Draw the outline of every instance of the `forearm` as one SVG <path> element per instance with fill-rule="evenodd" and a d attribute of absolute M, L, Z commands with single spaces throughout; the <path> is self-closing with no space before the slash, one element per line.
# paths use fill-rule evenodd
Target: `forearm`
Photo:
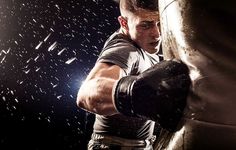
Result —
<path fill-rule="evenodd" d="M 115 108 L 112 99 L 112 90 L 116 80 L 108 78 L 100 77 L 85 82 L 81 87 L 78 94 L 77 98 L 77 102 L 78 106 L 90 112 L 102 115 L 110 115 L 118 113 Z"/>

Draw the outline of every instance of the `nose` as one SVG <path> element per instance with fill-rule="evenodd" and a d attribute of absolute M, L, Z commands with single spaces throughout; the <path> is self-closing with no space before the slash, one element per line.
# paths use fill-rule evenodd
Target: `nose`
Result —
<path fill-rule="evenodd" d="M 151 31 L 151 35 L 156 38 L 157 38 L 161 35 L 160 30 L 160 26 L 159 22 L 157 23 L 153 26 L 153 27 Z"/>

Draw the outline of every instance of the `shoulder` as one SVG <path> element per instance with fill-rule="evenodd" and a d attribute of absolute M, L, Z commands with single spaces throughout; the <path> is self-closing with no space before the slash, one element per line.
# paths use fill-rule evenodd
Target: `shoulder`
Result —
<path fill-rule="evenodd" d="M 104 51 L 113 49 L 111 50 L 126 50 L 128 52 L 135 52 L 139 50 L 139 48 L 131 39 L 124 35 L 120 33 L 116 32 L 112 34 L 108 39 L 104 45 L 103 50 Z"/>
<path fill-rule="evenodd" d="M 102 60 L 106 59 L 113 60 L 119 60 L 124 62 L 124 63 L 131 60 L 135 62 L 138 58 L 140 54 L 140 50 L 139 47 L 136 46 L 134 42 L 125 36 L 121 34 L 117 33 L 114 33 L 106 42 L 99 56 L 98 60 Z"/>
<path fill-rule="evenodd" d="M 140 52 L 140 48 L 135 45 L 135 43 L 125 36 L 124 35 L 115 33 L 109 38 L 105 44 L 103 49 L 99 56 L 98 60 L 96 61 L 106 63 L 111 63 L 119 66 L 127 73 L 132 72 L 133 69 L 136 68 L 137 64 L 142 56 L 141 56 Z"/>

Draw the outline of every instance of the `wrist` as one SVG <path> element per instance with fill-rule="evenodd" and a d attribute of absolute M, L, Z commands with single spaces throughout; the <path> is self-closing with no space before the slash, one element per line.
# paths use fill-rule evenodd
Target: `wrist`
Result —
<path fill-rule="evenodd" d="M 132 97 L 132 88 L 133 84 L 136 79 L 136 76 L 127 76 L 120 79 L 114 84 L 112 92 L 112 98 L 113 104 L 115 108 L 119 113 L 130 116 L 134 116 L 135 115 L 133 110 Z"/>

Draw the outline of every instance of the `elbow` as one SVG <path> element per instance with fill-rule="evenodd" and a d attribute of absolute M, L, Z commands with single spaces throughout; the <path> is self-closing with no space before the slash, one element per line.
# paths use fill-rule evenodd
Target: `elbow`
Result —
<path fill-rule="evenodd" d="M 76 103 L 78 107 L 89 112 L 93 112 L 94 114 L 94 107 L 96 107 L 96 100 L 94 95 L 96 95 L 96 90 L 92 91 L 91 92 L 91 87 L 92 89 L 95 83 L 91 82 L 87 82 L 85 83 L 84 81 L 84 84 L 82 84 L 77 94 L 77 96 Z M 90 84 L 92 83 L 93 83 L 93 84 Z M 90 85 L 93 85 L 93 86 L 92 86 Z"/>
<path fill-rule="evenodd" d="M 78 92 L 77 96 L 76 103 L 79 108 L 85 109 L 85 101 L 84 97 L 81 92 Z"/>
<path fill-rule="evenodd" d="M 95 113 L 94 108 L 96 108 L 96 100 L 94 100 L 94 98 L 87 92 L 80 90 L 77 95 L 76 103 L 78 107 L 89 112 Z"/>
<path fill-rule="evenodd" d="M 88 106 L 89 102 L 88 99 L 90 95 L 89 96 L 88 87 L 86 86 L 83 85 L 85 84 L 82 84 L 77 94 L 77 96 L 76 103 L 78 107 L 84 109 L 84 110 L 88 110 L 89 108 L 89 104 Z"/>

